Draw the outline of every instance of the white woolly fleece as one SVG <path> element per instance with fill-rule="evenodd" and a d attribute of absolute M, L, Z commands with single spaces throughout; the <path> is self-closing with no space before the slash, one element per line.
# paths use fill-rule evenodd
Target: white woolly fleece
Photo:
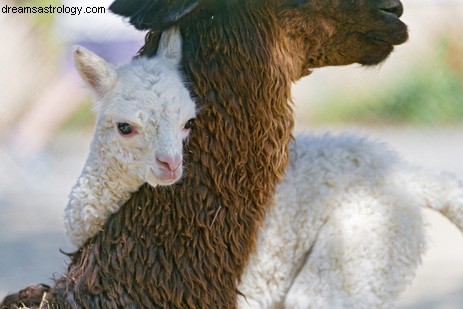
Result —
<path fill-rule="evenodd" d="M 425 248 L 424 226 L 421 208 L 428 206 L 440 211 L 462 230 L 463 200 L 463 185 L 450 176 L 436 176 L 407 165 L 384 145 L 353 134 L 335 135 L 298 135 L 291 149 L 291 160 L 284 180 L 277 188 L 274 208 L 269 211 L 258 236 L 257 251 L 251 258 L 238 288 L 246 297 L 239 297 L 239 308 L 386 308 L 392 305 L 412 280 Z"/>

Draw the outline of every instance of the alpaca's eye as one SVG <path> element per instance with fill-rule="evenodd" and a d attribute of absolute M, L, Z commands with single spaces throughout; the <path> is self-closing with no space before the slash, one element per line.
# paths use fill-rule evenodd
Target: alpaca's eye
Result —
<path fill-rule="evenodd" d="M 128 135 L 130 134 L 134 131 L 132 126 L 130 124 L 126 123 L 117 123 L 117 128 L 120 134 L 123 135 Z"/>
<path fill-rule="evenodd" d="M 194 119 L 192 119 L 194 118 L 190 119 L 185 123 L 184 128 L 187 129 L 187 130 L 192 128 L 194 123 Z"/>

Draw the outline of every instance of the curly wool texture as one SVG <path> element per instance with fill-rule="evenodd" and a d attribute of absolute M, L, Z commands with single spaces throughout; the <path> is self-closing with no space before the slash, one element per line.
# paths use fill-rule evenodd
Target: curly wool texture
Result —
<path fill-rule="evenodd" d="M 401 160 L 384 145 L 355 134 L 330 135 L 307 135 L 296 136 L 291 149 L 291 160 L 284 179 L 277 188 L 274 208 L 267 214 L 263 227 L 259 232 L 256 255 L 252 255 L 239 287 L 244 296 L 239 298 L 239 308 L 388 308 L 394 305 L 399 296 L 412 281 L 426 246 L 422 213 L 423 207 L 429 207 L 439 211 L 453 222 L 462 231 L 461 219 L 463 215 L 463 184 L 449 174 L 434 174 L 409 165 Z"/>
<path fill-rule="evenodd" d="M 81 176 L 69 195 L 69 201 L 65 211 L 64 218 L 67 236 L 72 243 L 77 247 L 82 246 L 86 240 L 92 237 L 101 230 L 106 220 L 111 214 L 116 213 L 119 209 L 130 197 L 144 182 L 141 178 L 132 177 L 128 172 L 126 167 L 122 166 L 117 160 L 108 160 L 106 155 L 102 154 L 99 160 L 87 161 Z M 93 150 L 90 155 L 94 156 L 95 152 Z"/>

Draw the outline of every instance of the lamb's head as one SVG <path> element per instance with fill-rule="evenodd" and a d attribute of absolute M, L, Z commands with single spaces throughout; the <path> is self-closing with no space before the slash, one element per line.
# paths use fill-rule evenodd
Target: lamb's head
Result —
<path fill-rule="evenodd" d="M 177 29 L 173 28 L 163 33 L 157 56 L 149 59 L 142 57 L 134 60 L 129 64 L 116 68 L 91 52 L 81 47 L 75 48 L 74 57 L 79 73 L 94 93 L 96 102 L 97 122 L 92 148 L 107 162 L 111 162 L 128 173 L 151 185 L 170 185 L 182 176 L 182 154 L 183 142 L 188 135 L 195 113 L 195 104 L 189 94 L 178 68 L 181 57 L 181 36 Z"/>

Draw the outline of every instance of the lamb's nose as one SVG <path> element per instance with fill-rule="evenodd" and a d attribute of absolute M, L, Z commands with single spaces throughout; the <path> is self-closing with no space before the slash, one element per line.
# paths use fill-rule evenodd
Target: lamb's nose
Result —
<path fill-rule="evenodd" d="M 398 17 L 398 18 L 402 16 L 403 12 L 403 7 L 402 3 L 398 0 L 384 0 L 380 2 L 379 8 L 380 10 L 390 14 L 392 14 Z"/>
<path fill-rule="evenodd" d="M 159 165 L 165 169 L 172 171 L 176 170 L 180 165 L 182 161 L 182 157 L 179 155 L 158 155 L 160 154 L 156 155 L 156 159 Z"/>

